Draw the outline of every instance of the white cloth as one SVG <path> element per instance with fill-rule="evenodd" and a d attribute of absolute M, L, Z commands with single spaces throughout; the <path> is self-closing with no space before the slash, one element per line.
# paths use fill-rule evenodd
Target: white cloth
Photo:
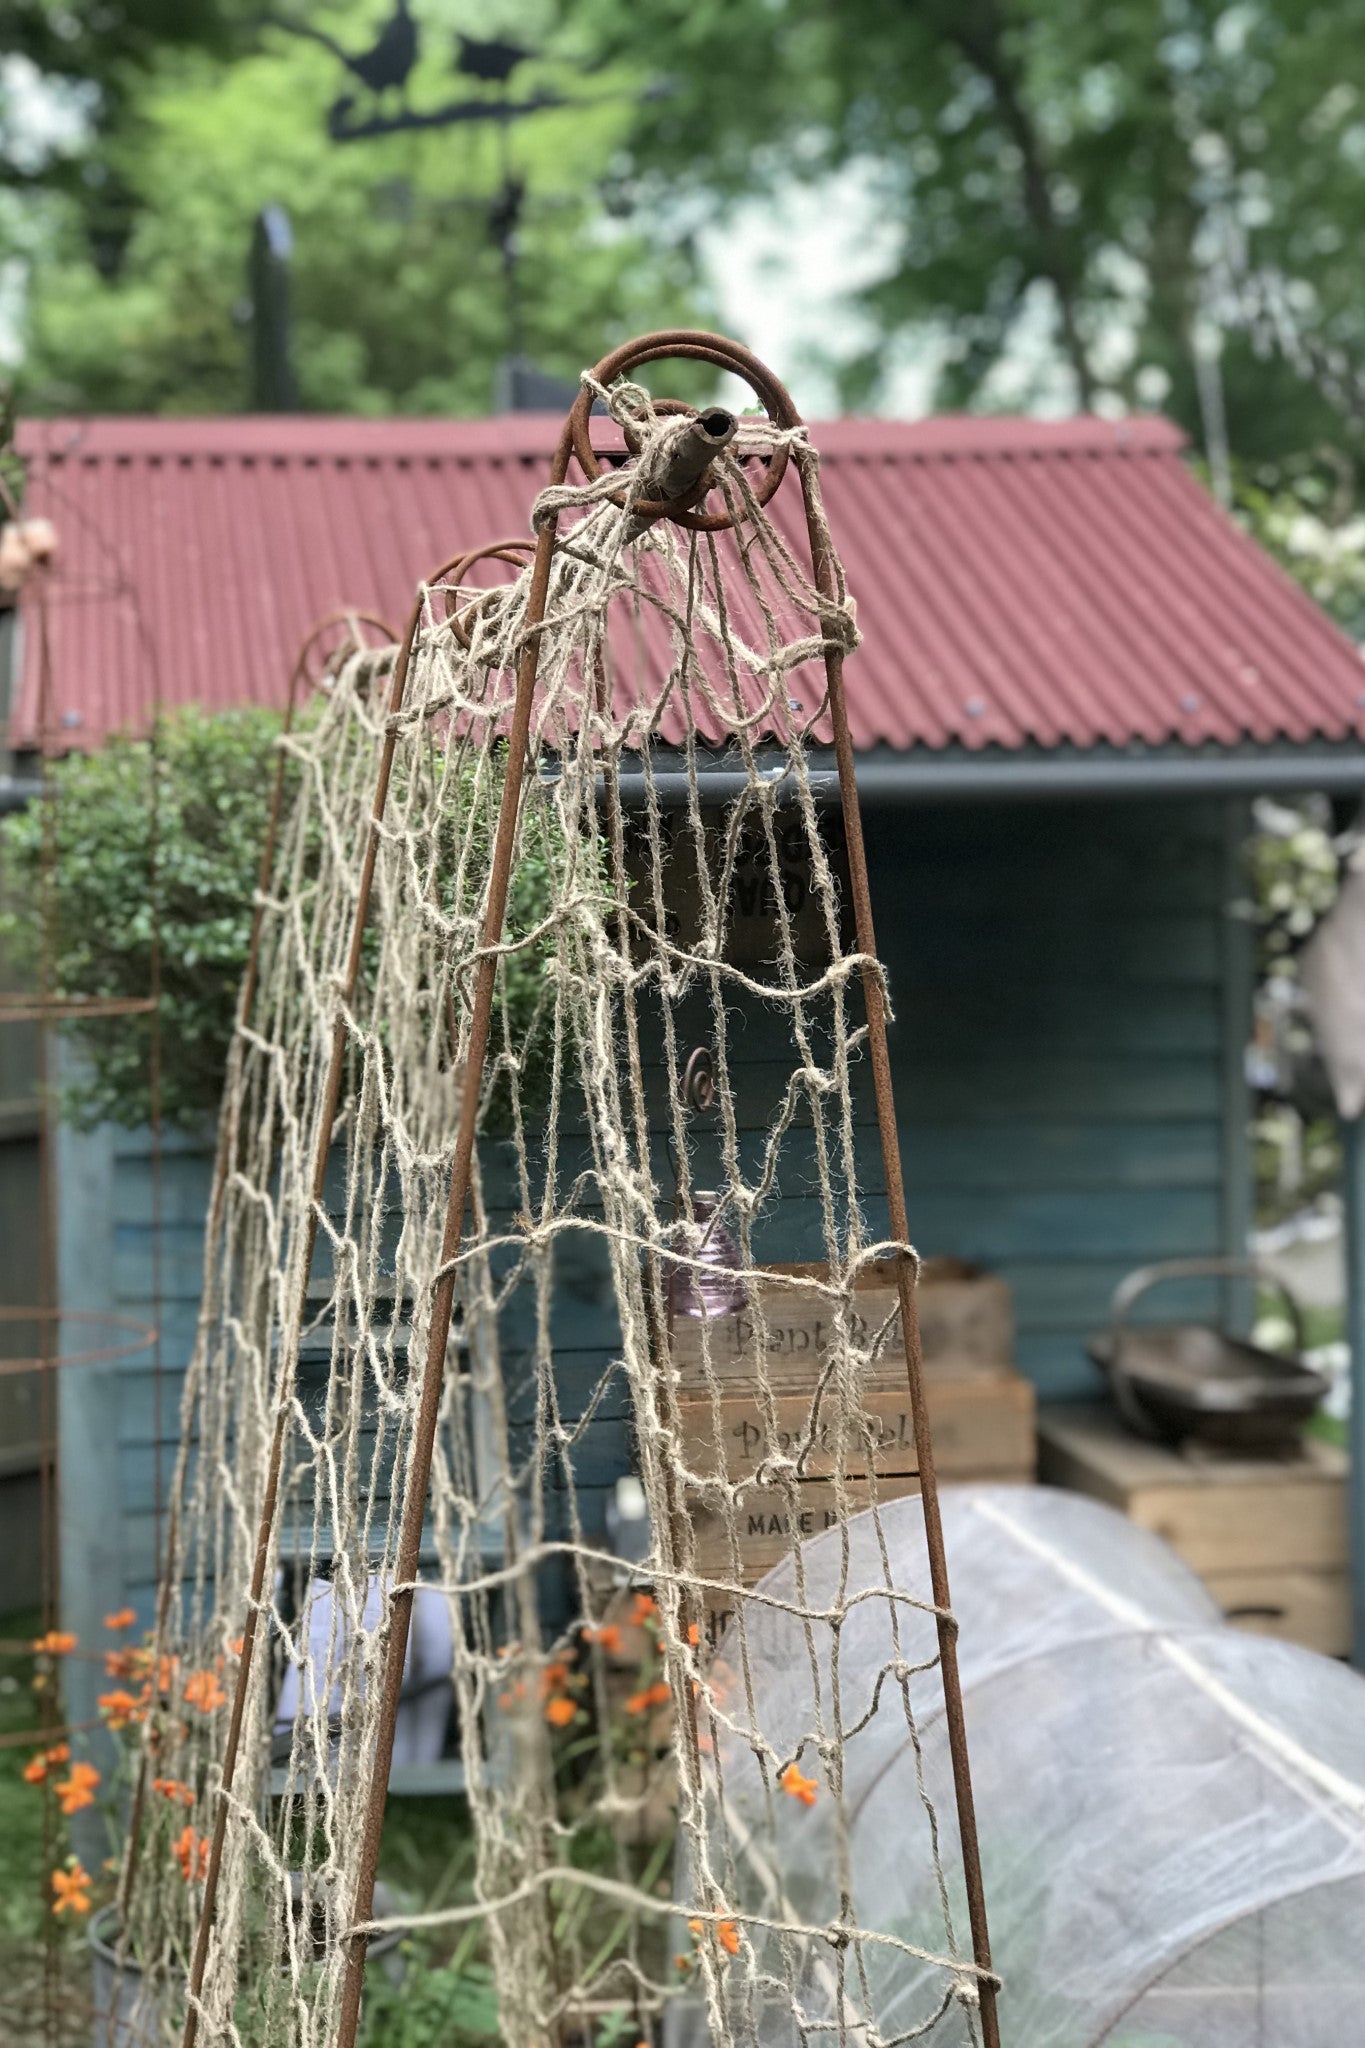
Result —
<path fill-rule="evenodd" d="M 453 1646 L 449 1602 L 439 1591 L 423 1588 L 415 1594 L 404 1671 L 404 1691 L 415 1695 L 401 1698 L 395 1730 L 393 1758 L 394 1765 L 431 1764 L 441 1757 L 450 1704 Z M 351 1627 L 344 1613 L 339 1616 L 331 1579 L 317 1578 L 311 1582 L 300 1621 L 299 1640 L 306 1645 L 301 1660 L 286 1667 L 276 1708 L 275 1728 L 289 1731 L 299 1710 L 301 1686 L 305 1713 L 310 1716 L 325 1712 L 329 1720 L 339 1718 L 342 1710 L 342 1674 L 358 1668 L 352 1660 Z M 383 1586 L 378 1576 L 371 1576 L 359 1625 L 361 1632 L 372 1635 L 383 1617 Z"/>

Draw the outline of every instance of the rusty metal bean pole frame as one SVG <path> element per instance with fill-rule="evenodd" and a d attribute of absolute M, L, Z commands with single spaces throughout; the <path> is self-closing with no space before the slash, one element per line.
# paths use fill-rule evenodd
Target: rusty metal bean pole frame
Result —
<path fill-rule="evenodd" d="M 278 1395 L 296 1369 L 299 1334 L 317 1239 L 317 1213 L 322 1197 L 345 1060 L 346 1029 L 343 1011 L 355 993 L 378 849 L 378 830 L 385 808 L 397 741 L 396 714 L 402 709 L 413 648 L 431 586 L 450 580 L 457 582 L 479 559 L 492 558 L 517 563 L 525 543 L 509 539 L 456 555 L 433 573 L 414 604 L 394 668 L 388 707 L 389 725 L 382 748 L 320 1114 L 316 1132 L 309 1214 L 291 1340 L 281 1344 L 273 1433 L 214 1822 L 189 1981 L 182 2048 L 193 2048 L 218 1892 L 229 1804 L 240 1748 L 261 1603 L 277 1511 L 288 1406 Z M 239 1012 L 245 1021 L 255 994 L 262 912 L 257 906 Z M 261 876 L 267 881 L 279 825 L 284 765 L 281 759 L 263 849 Z M 216 1168 L 210 1227 L 219 1216 L 226 1177 L 226 1156 Z M 305 643 L 291 681 L 290 716 L 295 708 L 296 694 L 316 632 Z M 171 1574 L 166 1572 L 159 1626 L 164 1629 L 166 1592 Z"/>
<path fill-rule="evenodd" d="M 434 1294 L 426 1365 L 402 1512 L 374 1761 L 359 1857 L 351 1924 L 362 1928 L 373 1913 L 373 1895 L 454 1296 L 454 1270 L 470 1188 L 478 1103 L 494 998 L 497 947 L 503 936 L 543 625 L 558 522 L 552 516 L 537 534 L 501 802 L 477 970 L 438 1281 Z M 913 1259 L 904 1253 L 898 1259 L 898 1290 L 934 1603 L 939 1610 L 938 1643 L 984 2048 L 999 2048 L 999 2028 L 948 1578 L 923 1377 Z M 750 385 L 780 430 L 800 428 L 802 421 L 783 385 L 755 355 L 722 336 L 676 329 L 642 337 L 607 355 L 591 374 L 599 386 L 659 359 L 693 359 L 738 376 Z M 859 951 L 875 962 L 875 934 L 839 648 L 826 646 L 825 661 Z M 909 1233 L 887 1040 L 886 1005 L 876 966 L 863 969 L 868 1035 L 892 1236 L 908 1245 Z M 591 479 L 602 473 L 590 439 L 591 392 L 585 387 L 566 420 L 551 468 L 551 486 L 564 483 L 572 457 Z M 352 1933 L 334 2048 L 355 2048 L 368 1936 Z M 635 516 L 646 523 L 666 517 L 690 531 L 716 532 L 732 525 L 728 513 L 695 509 L 691 491 L 681 502 L 652 499 L 634 504 Z M 815 580 L 826 597 L 837 598 L 837 574 L 827 541 L 803 488 Z M 776 447 L 754 489 L 760 505 L 769 502 L 785 475 L 790 452 L 785 440 Z"/>

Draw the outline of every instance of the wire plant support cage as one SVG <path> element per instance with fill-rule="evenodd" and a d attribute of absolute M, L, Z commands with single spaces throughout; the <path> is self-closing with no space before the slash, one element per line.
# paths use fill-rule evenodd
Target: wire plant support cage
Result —
<path fill-rule="evenodd" d="M 921 1781 L 904 1851 L 933 1865 L 943 1924 L 934 1940 L 901 1943 L 934 1985 L 911 2034 L 1000 2042 L 916 1309 L 916 1284 L 842 667 L 857 635 L 804 426 L 781 382 L 737 343 L 683 330 L 634 340 L 585 374 L 525 540 L 499 541 L 450 561 L 422 588 L 400 645 L 341 658 L 319 719 L 285 741 L 301 772 L 272 829 L 222 1120 L 200 1336 L 187 1385 L 157 1652 L 224 1673 L 222 1730 L 158 1725 L 157 1774 L 185 1784 L 204 1843 L 193 1942 L 180 1953 L 184 2048 L 242 2039 L 248 1986 L 269 2041 L 358 2048 L 368 1946 L 398 1924 L 481 1926 L 511 2048 L 584 2042 L 604 1996 L 625 2004 L 649 2036 L 673 1993 L 674 1906 L 630 1859 L 623 1826 L 634 1796 L 606 1734 L 616 1569 L 585 1474 L 595 1431 L 617 1418 L 650 1509 L 650 1649 L 677 1779 L 678 1845 L 691 1881 L 689 1970 L 716 2042 L 765 2041 L 779 2009 L 791 2037 L 882 2041 L 863 1946 L 849 1897 L 824 1925 L 778 1910 L 749 1944 L 734 1868 L 746 1845 L 724 1826 L 717 1732 L 734 1726 L 754 1580 L 743 1549 L 756 1512 L 794 1547 L 792 1615 L 808 1656 L 859 1600 L 916 1608 L 936 1647 L 913 1666 L 896 1649 L 885 1676 L 915 1748 L 917 1711 L 941 1715 L 951 1752 L 960 1869 L 940 1870 L 938 1821 Z M 476 1857 L 473 1902 L 403 1920 L 377 1900 L 381 1837 L 416 1617 L 433 1600 L 444 1612 Z M 809 1611 L 798 1547 L 813 1486 L 827 1527 L 910 1489 L 922 1498 L 928 1585 L 842 1580 Z M 778 1280 L 824 1319 L 799 1442 L 781 1430 L 772 1305 Z M 768 1799 L 797 1784 L 838 1810 L 843 1739 L 838 1686 L 797 1755 L 756 1760 Z M 886 1477 L 865 1437 L 863 1390 L 892 1353 L 909 1395 L 913 1451 Z M 638 373 L 672 358 L 739 377 L 761 412 L 652 399 Z M 757 1455 L 736 1467 L 725 1423 L 738 1372 L 760 1415 Z M 740 870 L 759 872 L 765 939 L 746 953 L 733 915 Z M 683 1070 L 703 1034 L 715 1062 L 706 1118 L 689 1117 Z M 821 809 L 805 758 L 817 732 L 838 761 L 838 816 Z M 735 1248 L 726 1316 L 706 1306 L 717 1216 Z M 145 1847 L 124 1873 L 127 1925 L 155 1926 Z M 619 1942 L 548 1911 L 567 1885 L 606 1912 Z M 723 748 L 743 772 L 719 803 L 706 792 L 706 764 Z M 574 1858 L 589 1820 L 616 1841 L 606 1870 Z M 893 1293 L 879 1321 L 858 1313 L 859 1289 L 875 1267 Z M 560 1318 L 570 1268 L 591 1328 L 570 1342 Z M 556 1746 L 556 1719 L 578 1730 L 572 1764 Z M 272 1728 L 280 1741 L 283 1797 L 266 1762 Z"/>

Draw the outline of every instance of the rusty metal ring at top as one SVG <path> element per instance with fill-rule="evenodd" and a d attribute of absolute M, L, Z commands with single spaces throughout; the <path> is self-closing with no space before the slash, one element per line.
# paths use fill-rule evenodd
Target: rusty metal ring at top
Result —
<path fill-rule="evenodd" d="M 724 337 L 696 330 L 667 330 L 627 343 L 602 359 L 591 374 L 597 384 L 608 388 L 617 378 L 651 361 L 672 358 L 702 361 L 740 377 L 754 391 L 775 427 L 786 431 L 802 424 L 794 403 L 779 379 L 750 350 Z M 637 500 L 631 509 L 643 520 L 669 519 L 692 532 L 715 532 L 729 529 L 733 523 L 730 513 L 693 511 L 663 501 Z M 573 452 L 590 482 L 603 475 L 602 465 L 591 444 L 590 426 L 593 391 L 585 384 L 572 406 L 567 422 Z M 759 507 L 770 501 L 783 480 L 789 461 L 789 448 L 783 443 L 774 450 L 754 491 Z M 660 401 L 660 409 L 680 410 L 679 401 Z"/>
<path fill-rule="evenodd" d="M 355 651 L 362 651 L 363 645 L 355 629 L 360 626 L 367 626 L 382 634 L 388 643 L 393 643 L 397 638 L 390 624 L 376 613 L 350 608 L 335 610 L 318 619 L 300 642 L 292 671 L 287 710 L 286 729 L 291 728 L 301 686 L 307 677 L 309 658 L 323 637 L 338 625 L 346 627 Z M 328 658 L 314 687 L 319 687 L 343 647 L 337 647 Z"/>
<path fill-rule="evenodd" d="M 535 544 L 532 539 L 515 537 L 494 541 L 468 551 L 448 565 L 437 580 L 448 581 L 452 586 L 446 593 L 447 617 L 452 633 L 465 653 L 471 649 L 472 637 L 466 622 L 470 613 L 498 589 L 508 587 L 495 585 L 477 593 L 462 604 L 457 601 L 457 587 L 478 562 L 485 560 L 501 561 L 519 569 L 534 552 Z"/>

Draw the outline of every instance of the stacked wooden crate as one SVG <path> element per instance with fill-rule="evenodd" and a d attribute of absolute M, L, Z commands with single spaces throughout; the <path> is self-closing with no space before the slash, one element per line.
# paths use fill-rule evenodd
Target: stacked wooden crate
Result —
<path fill-rule="evenodd" d="M 862 1273 L 855 1291 L 855 1340 L 871 1356 L 861 1375 L 861 1414 L 850 1415 L 833 1388 L 820 1389 L 834 1334 L 833 1304 L 808 1283 L 825 1277 L 819 1266 L 773 1266 L 760 1289 L 762 1338 L 751 1310 L 705 1320 L 679 1314 L 670 1333 L 678 1412 L 688 1469 L 702 1481 L 692 1509 L 701 1577 L 754 1583 L 798 1542 L 819 1534 L 839 1519 L 838 1469 L 851 1511 L 918 1491 L 919 1480 L 893 1267 L 879 1264 Z M 1023 1482 L 1034 1477 L 1034 1389 L 1012 1368 L 1012 1305 L 1005 1282 L 944 1262 L 928 1263 L 920 1280 L 919 1303 L 936 1471 L 941 1481 L 980 1479 Z M 721 1477 L 741 1486 L 736 1515 L 737 1564 L 731 1549 L 728 1520 L 704 1483 Z"/>
<path fill-rule="evenodd" d="M 1343 1450 L 1309 1439 L 1281 1457 L 1249 1457 L 1191 1445 L 1175 1450 L 1134 1437 L 1107 1405 L 1046 1409 L 1039 1424 L 1041 1478 L 1106 1502 L 1164 1538 L 1206 1583 L 1230 1622 L 1335 1656 L 1350 1649 L 1351 1609 L 1348 1568 L 1347 1459 Z"/>

